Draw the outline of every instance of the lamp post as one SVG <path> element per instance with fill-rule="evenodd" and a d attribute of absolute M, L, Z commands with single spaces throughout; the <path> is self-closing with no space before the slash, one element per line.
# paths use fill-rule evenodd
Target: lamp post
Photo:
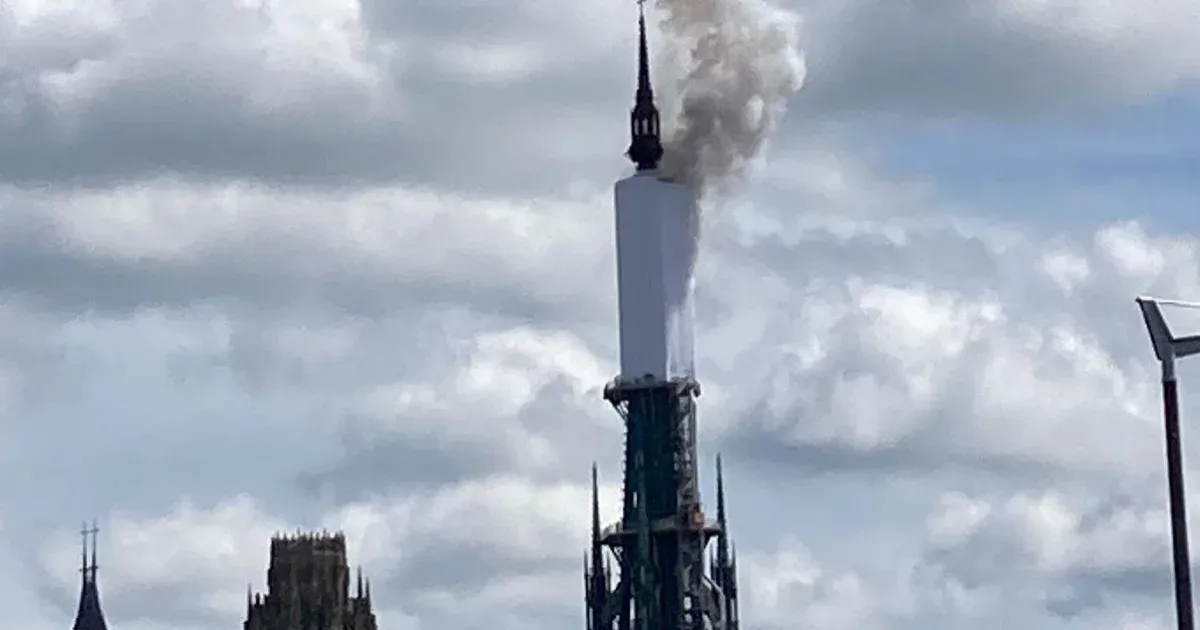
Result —
<path fill-rule="evenodd" d="M 1155 354 L 1161 366 L 1169 508 L 1173 559 L 1177 630 L 1194 630 L 1194 621 L 1189 550 L 1178 402 L 1178 388 L 1175 370 L 1175 360 L 1200 352 L 1200 335 L 1176 338 L 1171 333 L 1161 313 L 1160 304 L 1168 302 L 1143 297 L 1136 300 L 1147 326 Z"/>

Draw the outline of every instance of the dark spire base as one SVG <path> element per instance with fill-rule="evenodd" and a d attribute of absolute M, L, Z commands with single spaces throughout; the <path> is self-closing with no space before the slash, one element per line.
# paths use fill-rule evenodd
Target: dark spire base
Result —
<path fill-rule="evenodd" d="M 584 562 L 588 630 L 738 630 L 736 572 L 732 558 L 727 560 L 723 484 L 719 479 L 718 520 L 708 520 L 701 507 L 696 460 L 695 425 L 695 398 L 699 392 L 694 380 L 617 380 L 605 389 L 605 398 L 614 406 L 626 424 L 625 466 L 622 520 L 600 530 L 597 491 L 593 490 L 593 536 L 590 562 Z M 711 541 L 718 541 L 714 559 L 705 557 Z M 615 581 L 608 567 L 610 561 L 619 566 Z"/>

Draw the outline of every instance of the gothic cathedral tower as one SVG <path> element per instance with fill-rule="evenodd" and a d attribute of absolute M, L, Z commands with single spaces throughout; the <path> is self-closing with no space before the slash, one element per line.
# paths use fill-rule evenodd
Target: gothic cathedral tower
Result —
<path fill-rule="evenodd" d="M 248 593 L 247 612 L 244 630 L 378 630 L 371 604 L 370 586 L 358 571 L 354 593 L 350 593 L 350 573 L 346 558 L 346 542 L 343 534 L 320 533 L 273 537 L 271 541 L 267 593 Z"/>

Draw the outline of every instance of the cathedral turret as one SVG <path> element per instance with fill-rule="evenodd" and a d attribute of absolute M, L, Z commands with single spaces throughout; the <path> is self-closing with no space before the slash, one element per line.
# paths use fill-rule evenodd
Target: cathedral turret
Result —
<path fill-rule="evenodd" d="M 634 106 L 630 116 L 631 143 L 626 155 L 633 161 L 639 171 L 647 171 L 656 169 L 664 153 L 660 137 L 660 116 L 655 104 L 650 75 L 649 60 L 643 0 L 639 0 L 639 35 L 637 87 Z"/>
<path fill-rule="evenodd" d="M 107 626 L 101 606 L 96 577 L 97 573 L 96 554 L 98 529 L 94 525 L 89 529 L 85 523 L 81 532 L 82 539 L 81 588 L 76 618 L 72 630 L 107 630 Z M 88 539 L 91 535 L 91 550 L 90 565 L 88 553 L 89 549 Z"/>

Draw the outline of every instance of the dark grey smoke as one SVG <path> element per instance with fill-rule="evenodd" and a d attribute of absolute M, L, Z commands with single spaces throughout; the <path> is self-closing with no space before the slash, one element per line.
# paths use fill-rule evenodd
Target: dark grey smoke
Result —
<path fill-rule="evenodd" d="M 657 0 L 667 58 L 681 65 L 682 75 L 674 89 L 680 105 L 675 126 L 666 143 L 663 174 L 694 189 L 699 197 L 725 192 L 742 178 L 750 161 L 763 151 L 791 96 L 802 87 L 806 69 L 798 44 L 799 16 L 767 4 L 764 0 Z"/>

